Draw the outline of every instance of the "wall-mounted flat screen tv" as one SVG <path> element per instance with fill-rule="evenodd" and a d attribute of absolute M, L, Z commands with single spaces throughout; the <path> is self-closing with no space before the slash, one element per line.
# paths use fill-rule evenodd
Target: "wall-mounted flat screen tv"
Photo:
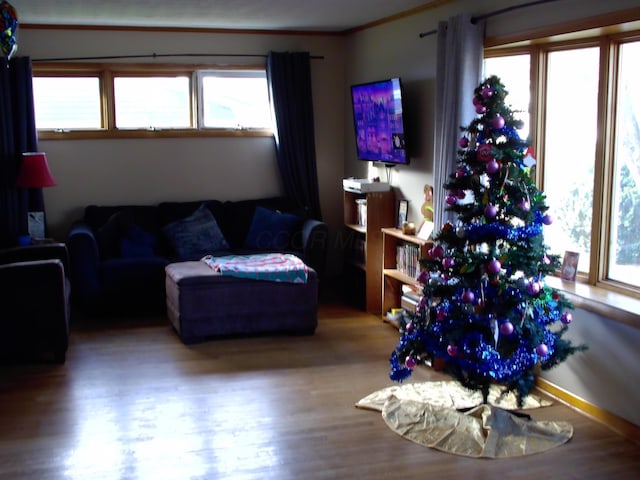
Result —
<path fill-rule="evenodd" d="M 351 86 L 351 94 L 356 140 L 356 145 L 358 158 L 363 160 L 405 165 L 409 163 L 409 157 L 406 150 L 403 111 L 403 93 L 400 78 L 392 78 L 390 79 Z"/>

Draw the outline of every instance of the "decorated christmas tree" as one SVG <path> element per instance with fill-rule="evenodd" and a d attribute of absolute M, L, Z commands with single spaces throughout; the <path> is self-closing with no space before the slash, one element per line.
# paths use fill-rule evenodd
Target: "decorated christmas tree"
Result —
<path fill-rule="evenodd" d="M 486 404 L 491 384 L 504 386 L 504 392 L 515 392 L 519 402 L 533 389 L 535 369 L 549 370 L 585 346 L 575 346 L 563 337 L 572 319 L 572 305 L 561 293 L 545 284 L 545 275 L 555 272 L 560 264 L 559 256 L 548 254 L 542 227 L 553 222 L 543 195 L 531 178 L 531 167 L 536 164 L 527 142 L 521 139 L 517 131 L 524 125 L 505 102 L 507 92 L 498 77 L 492 76 L 483 81 L 474 91 L 473 101 L 478 115 L 468 126 L 461 129 L 456 169 L 445 184 L 447 209 L 457 217 L 456 223 L 446 222 L 434 237 L 434 244 L 421 264 L 422 270 L 418 278 L 423 285 L 423 296 L 415 314 L 405 318 L 400 327 L 401 339 L 391 356 L 391 378 L 396 381 L 404 381 L 421 362 L 434 359 L 444 362 L 444 369 L 467 388 L 482 392 Z"/>

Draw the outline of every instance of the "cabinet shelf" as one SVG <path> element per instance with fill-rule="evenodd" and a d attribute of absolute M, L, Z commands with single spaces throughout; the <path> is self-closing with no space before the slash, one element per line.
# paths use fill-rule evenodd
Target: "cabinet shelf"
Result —
<path fill-rule="evenodd" d="M 348 224 L 344 225 L 349 229 L 362 234 L 366 234 L 367 231 L 365 226 L 363 226 L 356 224 Z"/>
<path fill-rule="evenodd" d="M 400 270 L 396 269 L 383 269 L 383 275 L 391 277 L 405 284 L 416 286 L 420 286 L 420 283 L 414 278 L 405 273 Z"/>

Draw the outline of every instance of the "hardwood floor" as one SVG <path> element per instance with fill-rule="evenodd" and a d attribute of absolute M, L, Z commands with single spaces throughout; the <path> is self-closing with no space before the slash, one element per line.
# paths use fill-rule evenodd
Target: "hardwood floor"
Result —
<path fill-rule="evenodd" d="M 354 408 L 355 402 L 373 391 L 392 384 L 388 377 L 388 357 L 398 338 L 396 331 L 373 316 L 340 305 L 322 305 L 316 335 L 305 337 L 276 336 L 216 340 L 193 346 L 183 346 L 164 318 L 102 322 L 75 319 L 66 365 L 24 364 L 0 365 L 0 479 L 80 479 L 400 479 L 459 478 L 488 479 L 592 479 L 637 478 L 640 473 L 640 446 L 561 404 L 533 411 L 533 419 L 568 420 L 575 428 L 571 442 L 541 454 L 506 460 L 479 460 L 443 453 L 412 443 L 389 430 L 378 413 Z M 420 368 L 411 381 L 447 378 L 429 369 Z"/>

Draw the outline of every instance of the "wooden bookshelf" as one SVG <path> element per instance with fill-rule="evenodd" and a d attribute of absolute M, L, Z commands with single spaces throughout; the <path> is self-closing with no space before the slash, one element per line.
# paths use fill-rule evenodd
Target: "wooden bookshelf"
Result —
<path fill-rule="evenodd" d="M 363 303 L 366 311 L 378 315 L 382 314 L 382 265 L 380 261 L 383 250 L 381 229 L 395 225 L 395 194 L 392 190 L 384 192 L 359 193 L 344 191 L 344 221 L 347 238 L 344 255 L 345 263 L 345 274 L 357 276 L 346 283 L 351 286 L 352 291 L 344 292 L 348 295 L 364 295 Z M 367 210 L 367 219 L 366 226 L 358 224 L 358 209 L 356 200 L 366 200 Z"/>

